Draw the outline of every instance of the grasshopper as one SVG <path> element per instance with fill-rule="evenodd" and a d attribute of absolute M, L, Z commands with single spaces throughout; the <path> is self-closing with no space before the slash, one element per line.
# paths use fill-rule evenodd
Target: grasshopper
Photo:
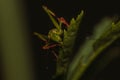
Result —
<path fill-rule="evenodd" d="M 34 32 L 34 35 L 38 36 L 41 40 L 45 42 L 45 44 L 42 48 L 45 50 L 52 49 L 50 48 L 55 48 L 57 46 L 61 46 L 63 43 L 63 39 L 62 38 L 64 30 L 63 31 L 62 24 L 63 24 L 67 27 L 69 27 L 69 25 L 66 20 L 62 17 L 58 18 L 55 14 L 56 13 L 54 13 L 49 9 L 45 6 L 42 6 L 44 10 L 48 15 L 52 22 L 55 27 L 56 28 L 54 28 L 50 30 L 49 29 L 48 35 L 44 35 L 36 32 Z M 54 44 L 51 42 L 56 42 Z M 56 53 L 53 51 L 52 51 L 52 52 Z"/>

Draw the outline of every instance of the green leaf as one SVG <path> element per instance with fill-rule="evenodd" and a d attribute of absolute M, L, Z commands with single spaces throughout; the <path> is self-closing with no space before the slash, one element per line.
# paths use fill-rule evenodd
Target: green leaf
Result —
<path fill-rule="evenodd" d="M 64 50 L 66 51 L 65 54 L 71 54 L 68 52 L 72 52 L 75 41 L 77 36 L 78 30 L 79 30 L 81 21 L 83 17 L 84 12 L 82 10 L 81 13 L 77 16 L 76 21 L 73 17 L 72 20 L 71 18 L 70 25 L 67 29 L 66 33 L 64 33 L 64 37 L 63 41 L 64 45 Z"/>
<path fill-rule="evenodd" d="M 113 25 L 115 26 L 113 28 L 112 20 L 104 20 L 99 26 L 98 24 L 98 28 L 97 26 L 92 37 L 89 38 L 91 39 L 86 40 L 85 44 L 81 47 L 80 48 L 79 52 L 78 53 L 74 58 L 74 59 L 70 65 L 68 70 L 67 79 L 68 80 L 80 80 L 85 72 L 91 64 L 92 62 L 96 60 L 96 59 L 103 51 L 104 50 L 109 46 L 117 39 L 120 37 L 120 21 Z M 108 56 L 106 56 L 103 60 L 107 59 L 109 59 L 107 60 L 106 60 L 106 64 L 110 62 L 112 60 L 106 57 Z M 101 67 L 101 68 L 99 67 L 98 69 L 101 69 L 105 67 L 107 65 L 104 65 L 104 63 L 100 65 Z M 102 62 L 102 59 L 101 60 Z"/>
<path fill-rule="evenodd" d="M 57 62 L 57 66 L 56 75 L 58 75 L 58 76 L 66 73 L 68 66 L 68 65 L 70 61 L 70 56 L 72 55 L 74 44 L 75 46 L 75 42 L 77 35 L 79 27 L 80 29 L 80 24 L 83 17 L 83 13 L 84 14 L 82 10 L 81 13 L 77 16 L 76 21 L 73 17 L 72 20 L 70 22 L 70 26 L 66 29 L 68 30 L 64 30 L 63 43 L 62 48 L 60 49 L 58 58 L 59 58 Z"/>

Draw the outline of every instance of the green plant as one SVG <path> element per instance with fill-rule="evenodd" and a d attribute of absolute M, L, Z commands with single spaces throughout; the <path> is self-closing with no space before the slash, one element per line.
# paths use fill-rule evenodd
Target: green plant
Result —
<path fill-rule="evenodd" d="M 115 22 L 111 19 L 107 18 L 103 19 L 101 23 L 95 27 L 93 34 L 90 38 L 85 41 L 83 45 L 81 45 L 80 49 L 79 47 L 79 51 L 75 54 L 77 55 L 72 59 L 72 61 L 70 60 L 71 56 L 74 52 L 73 48 L 76 44 L 75 45 L 75 41 L 77 38 L 78 30 L 79 30 L 82 18 L 83 18 L 84 13 L 83 9 L 80 13 L 76 18 L 72 18 L 69 24 L 66 22 L 64 18 L 56 18 L 55 20 L 56 15 L 50 10 L 44 6 L 43 7 L 43 8 L 46 12 L 52 21 L 55 27 L 55 29 L 50 30 L 48 34 L 48 36 L 43 36 L 45 35 L 35 32 L 34 34 L 38 36 L 41 40 L 45 41 L 46 45 L 42 47 L 47 47 L 43 49 L 46 49 L 53 48 L 57 46 L 59 46 L 59 48 L 57 52 L 53 52 L 56 53 L 58 53 L 57 57 L 56 68 L 56 73 L 54 77 L 56 80 L 59 78 L 61 80 L 81 80 L 83 75 L 90 66 L 102 52 L 120 37 L 120 21 L 116 22 Z M 112 59 L 111 57 L 110 59 L 108 54 L 107 56 L 103 57 L 103 58 L 99 63 L 101 64 L 98 66 L 96 66 L 96 72 L 104 68 Z M 64 28 L 62 28 L 62 24 L 64 24 L 67 26 Z M 106 61 L 102 63 L 101 62 L 102 60 Z"/>

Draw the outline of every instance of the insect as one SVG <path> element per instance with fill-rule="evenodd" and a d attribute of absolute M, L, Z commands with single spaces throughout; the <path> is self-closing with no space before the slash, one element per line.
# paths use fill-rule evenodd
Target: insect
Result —
<path fill-rule="evenodd" d="M 62 24 L 63 24 L 67 27 L 69 27 L 69 25 L 66 20 L 62 17 L 58 18 L 55 14 L 56 13 L 54 13 L 45 6 L 43 6 L 44 11 L 47 13 L 54 25 L 56 27 L 54 28 L 50 30 L 49 29 L 48 35 L 44 35 L 36 32 L 34 32 L 34 35 L 38 36 L 41 40 L 45 42 L 45 45 L 41 48 L 45 50 L 46 50 L 54 48 L 58 46 L 62 46 L 63 42 L 62 35 L 63 37 L 63 33 Z M 57 57 L 57 56 L 54 51 L 52 51 L 56 57 Z"/>

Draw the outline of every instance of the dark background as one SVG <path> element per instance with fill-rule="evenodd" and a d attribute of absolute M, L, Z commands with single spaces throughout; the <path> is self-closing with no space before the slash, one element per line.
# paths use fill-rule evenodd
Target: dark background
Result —
<path fill-rule="evenodd" d="M 79 31 L 80 38 L 77 39 L 77 43 L 79 44 L 83 41 L 85 37 L 90 35 L 92 34 L 93 26 L 98 23 L 101 19 L 107 16 L 107 17 L 111 17 L 111 18 L 115 15 L 120 15 L 120 9 L 119 2 L 116 0 L 25 0 L 26 15 L 28 19 L 30 33 L 32 45 L 33 51 L 34 54 L 33 54 L 36 79 L 37 80 L 51 80 L 52 77 L 54 73 L 55 69 L 55 62 L 56 64 L 55 57 L 54 58 L 53 54 L 49 54 L 49 51 L 45 51 L 41 49 L 41 45 L 44 45 L 44 42 L 43 42 L 37 38 L 37 37 L 33 35 L 33 32 L 37 32 L 45 34 L 49 31 L 49 29 L 53 28 L 53 25 L 48 16 L 44 11 L 42 8 L 42 5 L 44 5 L 46 6 L 58 15 L 59 17 L 62 16 L 69 22 L 72 17 L 76 17 L 80 12 L 82 10 L 84 10 L 85 14 L 81 25 L 82 26 L 80 32 Z M 78 46 L 77 44 L 76 46 Z"/>

